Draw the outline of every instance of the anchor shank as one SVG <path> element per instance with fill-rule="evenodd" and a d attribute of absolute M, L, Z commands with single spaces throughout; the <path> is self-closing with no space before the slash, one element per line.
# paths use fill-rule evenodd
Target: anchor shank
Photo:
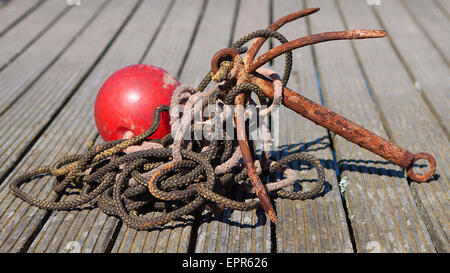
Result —
<path fill-rule="evenodd" d="M 305 97 L 285 87 L 283 88 L 283 104 L 287 107 L 319 125 L 326 128 L 352 142 L 366 149 L 403 168 L 407 168 L 413 160 L 414 155 L 405 149 L 396 145 L 381 137 L 335 113 L 329 109 L 312 101 Z M 261 87 L 266 96 L 273 99 L 273 85 L 270 80 L 267 80 L 262 76 L 255 73 L 257 77 L 253 76 L 249 81 Z"/>

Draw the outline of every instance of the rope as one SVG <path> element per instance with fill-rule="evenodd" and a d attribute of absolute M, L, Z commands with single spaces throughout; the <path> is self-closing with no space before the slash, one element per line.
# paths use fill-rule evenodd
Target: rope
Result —
<path fill-rule="evenodd" d="M 174 90 L 170 106 L 160 105 L 154 110 L 152 126 L 143 133 L 132 138 L 113 141 L 90 147 L 86 153 L 64 157 L 50 166 L 41 167 L 14 178 L 10 185 L 10 190 L 18 197 L 33 206 L 43 209 L 56 211 L 98 206 L 105 214 L 119 217 L 128 227 L 140 230 L 147 230 L 156 228 L 181 216 L 206 208 L 226 208 L 245 211 L 252 210 L 261 206 L 252 191 L 246 169 L 241 161 L 242 157 L 237 140 L 227 139 L 224 130 L 225 122 L 234 116 L 223 106 L 234 105 L 235 96 L 242 93 L 254 93 L 263 101 L 269 101 L 258 86 L 250 83 L 233 84 L 229 77 L 234 63 L 226 60 L 221 62 L 218 74 L 207 73 L 197 88 L 184 84 Z M 257 171 L 262 181 L 266 181 L 276 170 L 281 171 L 286 178 L 276 182 L 267 183 L 265 187 L 276 196 L 293 199 L 307 199 L 318 195 L 322 191 L 325 177 L 323 167 L 315 157 L 304 153 L 297 153 L 289 155 L 276 162 L 269 159 L 271 153 L 265 153 L 260 161 L 256 159 Z M 53 201 L 40 200 L 21 189 L 22 185 L 45 176 L 55 176 L 52 189 L 61 197 L 69 192 L 77 197 L 71 200 Z M 285 189 L 297 180 L 295 171 L 286 166 L 294 161 L 308 163 L 317 170 L 318 177 L 317 182 L 311 191 L 303 192 L 293 192 Z M 292 54 L 287 54 L 283 81 L 274 71 L 261 68 L 258 72 L 272 79 L 275 87 L 274 98 L 270 106 L 258 114 L 263 116 L 268 115 L 278 108 L 282 101 L 282 88 L 288 80 L 292 64 Z M 241 54 L 247 50 L 243 45 L 251 39 L 259 37 L 275 37 L 283 43 L 288 42 L 280 33 L 270 30 L 261 30 L 248 34 L 232 45 Z M 169 111 L 172 133 L 160 140 L 147 139 L 159 128 L 161 112 Z M 209 139 L 183 139 L 184 135 L 193 136 L 198 125 L 209 126 L 208 133 L 222 137 Z M 204 112 L 208 106 L 215 109 L 209 117 L 202 117 L 200 121 L 194 123 L 194 116 Z M 241 201 L 234 200 L 237 189 L 246 191 L 245 200 Z M 206 92 L 204 91 L 212 79 L 218 84 Z M 266 126 L 263 131 L 270 134 L 270 129 Z M 155 216 L 154 211 L 163 213 Z"/>

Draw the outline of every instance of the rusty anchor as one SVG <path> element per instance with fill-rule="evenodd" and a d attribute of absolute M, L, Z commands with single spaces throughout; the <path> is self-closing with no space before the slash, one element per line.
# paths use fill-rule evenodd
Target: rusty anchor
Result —
<path fill-rule="evenodd" d="M 419 182 L 426 182 L 434 175 L 436 168 L 436 162 L 432 155 L 423 152 L 414 154 L 403 148 L 379 136 L 357 124 L 335 113 L 329 109 L 283 86 L 283 104 L 300 115 L 358 145 L 407 170 L 407 174 L 410 179 Z M 240 57 L 239 52 L 232 48 L 221 49 L 212 57 L 211 70 L 214 74 L 219 70 L 220 62 L 226 58 L 232 59 L 235 69 L 232 77 L 236 77 L 237 84 L 247 82 L 256 84 L 270 100 L 274 98 L 274 87 L 271 80 L 256 72 L 258 68 L 273 59 L 292 50 L 305 46 L 333 40 L 342 40 L 376 38 L 386 37 L 387 33 L 382 30 L 350 30 L 315 34 L 299 38 L 285 43 L 272 49 L 255 59 L 257 53 L 267 38 L 259 37 L 254 40 L 243 58 Z M 257 196 L 260 200 L 263 208 L 272 222 L 276 222 L 277 218 L 268 194 L 256 171 L 242 124 L 243 122 L 236 112 L 235 118 L 237 134 L 241 136 L 239 143 L 243 160 L 253 187 Z M 286 15 L 273 23 L 267 29 L 275 31 L 287 23 L 319 11 L 319 8 L 311 8 Z M 414 163 L 422 159 L 426 160 L 430 166 L 425 174 L 416 174 L 413 169 Z M 235 106 L 243 106 L 245 102 L 245 94 L 242 93 L 235 98 Z"/>

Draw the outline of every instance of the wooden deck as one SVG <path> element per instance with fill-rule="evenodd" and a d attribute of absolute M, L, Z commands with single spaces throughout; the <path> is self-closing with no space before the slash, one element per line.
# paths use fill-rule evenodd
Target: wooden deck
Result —
<path fill-rule="evenodd" d="M 126 0 L 81 0 L 81 6 L 69 6 L 64 0 L 10 0 L 0 4 L 0 252 L 331 252 L 450 252 L 450 243 L 448 182 L 450 177 L 449 129 L 450 125 L 450 0 L 381 0 L 381 5 L 372 6 L 362 0 L 288 0 Z M 319 13 L 284 26 L 280 31 L 290 40 L 313 33 L 349 29 L 386 29 L 389 38 L 357 41 L 334 41 L 294 51 L 294 67 L 288 87 L 413 152 L 428 152 L 437 159 L 437 174 L 428 184 L 407 181 L 402 169 L 334 134 L 285 108 L 281 112 L 280 139 L 275 158 L 297 151 L 306 151 L 318 157 L 326 169 L 326 185 L 324 194 L 312 200 L 294 201 L 283 199 L 273 200 L 279 221 L 272 225 L 261 210 L 246 212 L 226 210 L 222 216 L 205 212 L 197 217 L 189 216 L 150 232 L 131 230 L 116 218 L 107 216 L 98 209 L 52 212 L 31 207 L 10 193 L 8 185 L 14 177 L 39 166 L 49 164 L 66 155 L 85 152 L 90 141 L 100 142 L 93 118 L 93 106 L 96 94 L 104 80 L 117 69 L 136 63 L 145 63 L 163 67 L 183 83 L 197 85 L 208 70 L 212 55 L 246 33 L 267 27 L 271 21 L 291 12 L 310 7 L 321 7 Z M 42 199 L 54 200 L 60 197 L 51 191 L 50 179 L 26 184 L 23 189 Z M 279 57 L 273 65 L 281 74 L 284 59 Z M 306 180 L 311 172 L 304 172 Z"/>

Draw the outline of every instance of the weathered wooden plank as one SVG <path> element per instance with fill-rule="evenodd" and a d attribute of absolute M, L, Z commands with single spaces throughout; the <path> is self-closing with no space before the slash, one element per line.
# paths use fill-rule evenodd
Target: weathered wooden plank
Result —
<path fill-rule="evenodd" d="M 0 121 L 0 149 L 1 154 L 0 159 L 0 177 L 5 175 L 25 150 L 29 144 L 51 118 L 64 101 L 71 93 L 78 83 L 88 71 L 114 34 L 113 28 L 100 31 L 91 31 L 75 41 L 71 48 L 72 50 L 61 55 L 58 61 L 53 64 L 47 71 L 28 88 L 28 92 L 21 97 L 5 112 L 4 112 Z M 96 1 L 84 6 L 84 10 L 93 10 L 89 13 L 85 12 L 84 16 L 77 11 L 74 15 L 81 21 L 85 23 L 99 12 L 103 7 L 106 2 L 102 1 Z M 14 81 L 21 83 L 21 76 L 16 74 L 8 85 L 14 86 Z M 31 58 L 28 62 L 39 60 L 39 56 L 27 56 Z M 2 77 L 7 75 L 0 74 L 0 81 L 5 82 L 10 80 Z M 92 46 L 92 40 L 98 37 L 100 41 Z M 53 33 L 53 39 L 58 39 L 57 33 Z M 22 70 L 28 70 L 22 66 L 26 64 L 25 62 L 21 64 Z M 9 91 L 13 91 L 21 92 L 21 89 L 13 89 Z M 60 22 L 69 26 L 68 22 Z M 67 32 L 66 29 L 60 31 Z M 3 90 L 5 93 L 9 90 Z"/>
<path fill-rule="evenodd" d="M 162 28 L 157 38 L 154 42 L 142 62 L 145 63 L 162 67 L 172 75 L 177 77 L 185 72 L 180 71 L 183 63 L 187 57 L 188 51 L 190 45 L 191 39 L 195 39 L 194 34 L 196 25 L 201 19 L 208 1 L 198 0 L 181 1 L 177 0 L 174 5 L 173 9 L 170 13 L 167 21 Z M 190 83 L 190 81 L 179 81 L 183 83 Z"/>
<path fill-rule="evenodd" d="M 17 129 L 16 133 L 7 138 L 6 142 L 19 136 L 23 130 L 25 135 L 36 136 L 39 132 L 56 112 L 57 108 L 61 105 L 70 93 L 79 83 L 114 36 L 135 6 L 137 1 L 117 1 L 112 2 L 103 10 L 104 1 L 94 1 L 84 4 L 84 9 L 92 10 L 91 16 L 95 16 L 96 9 L 106 11 L 101 13 L 74 43 L 72 48 L 63 55 L 59 60 L 36 84 L 36 88 L 25 95 L 25 99 L 17 101 L 18 109 L 12 108 L 15 113 L 9 120 L 16 119 L 17 124 L 23 124 L 21 128 L 14 128 L 14 125 L 8 125 L 12 130 Z M 16 252 L 25 247 L 28 239 L 45 222 L 48 212 L 31 207 L 14 196 L 9 192 L 9 181 L 17 175 L 40 165 L 49 164 L 64 155 L 69 153 L 73 154 L 85 149 L 88 141 L 95 135 L 95 131 L 80 122 L 83 116 L 91 114 L 91 109 L 82 109 L 82 112 L 69 109 L 60 123 L 56 123 L 56 128 L 52 131 L 47 130 L 7 179 L 1 185 L 0 195 L 2 195 L 0 223 L 1 228 L 0 239 L 0 252 Z M 31 183 L 23 187 L 36 195 L 40 193 L 39 198 L 53 200 L 57 197 L 51 191 L 50 184 Z M 22 150 L 33 140 L 22 137 Z M 78 20 L 88 20 L 82 14 L 78 14 Z M 38 127 L 35 131 L 27 129 L 29 127 Z M 28 125 L 30 120 L 36 124 L 33 126 Z M 77 108 L 84 104 L 78 101 Z M 39 108 L 37 112 L 33 112 L 34 108 Z M 92 46 L 93 39 L 97 44 Z M 80 128 L 76 132 L 72 128 Z M 11 145 L 17 145 L 13 141 Z M 68 119 L 69 115 L 73 120 Z"/>
<path fill-rule="evenodd" d="M 111 72 L 121 66 L 114 67 L 110 70 L 109 66 L 115 66 L 108 63 L 100 66 L 89 79 L 89 83 L 85 83 L 82 87 L 84 91 L 83 99 L 75 99 L 77 93 L 68 105 L 79 104 L 64 112 L 64 117 L 58 118 L 54 121 L 55 128 L 51 125 L 49 129 L 42 137 L 43 140 L 36 143 L 35 147 L 25 158 L 19 166 L 20 173 L 28 168 L 29 169 L 52 162 L 67 153 L 73 154 L 85 150 L 87 141 L 95 136 L 96 131 L 90 115 L 92 111 L 92 104 L 95 93 L 91 90 L 97 90 L 101 83 Z M 44 228 L 46 234 L 39 234 L 30 251 L 40 247 L 47 252 L 65 251 L 102 252 L 110 242 L 113 234 L 117 229 L 117 218 L 107 217 L 99 211 L 89 211 L 85 210 L 80 212 L 72 212 L 69 214 L 52 213 Z M 318 205 L 326 203 L 317 204 L 321 199 L 326 198 L 332 193 L 336 196 L 337 183 L 334 181 L 329 182 L 328 187 L 331 187 L 331 191 L 309 203 L 304 204 L 304 207 L 296 207 L 292 209 L 292 215 L 299 211 L 294 219 L 299 219 L 304 218 L 309 223 L 303 224 L 304 229 L 291 230 L 299 224 L 292 225 L 288 219 L 278 225 L 283 224 L 286 232 L 282 232 L 279 226 L 276 227 L 277 235 L 284 236 L 283 241 L 277 240 L 278 250 L 282 242 L 287 242 L 283 249 L 300 249 L 296 252 L 317 251 L 321 251 L 322 247 L 326 251 L 351 251 L 351 247 L 348 242 L 346 232 L 342 232 L 346 224 L 341 220 L 345 217 L 339 214 L 339 210 L 334 209 L 340 205 L 334 203 L 325 208 Z M 163 232 L 138 232 L 122 227 L 119 232 L 119 235 L 113 248 L 113 251 L 127 252 L 152 252 L 163 251 L 172 252 L 171 248 L 181 252 L 186 251 L 187 243 L 182 243 L 189 241 L 189 237 L 192 224 L 190 217 L 185 221 L 176 221 L 186 226 L 180 226 L 176 224 L 172 223 L 166 226 Z M 27 207 L 19 200 L 11 198 L 4 199 L 5 188 L 4 185 L 0 188 L 0 195 L 2 202 L 1 207 L 7 207 L 6 202 L 13 208 L 6 210 L 2 209 L 0 215 L 0 225 L 3 231 L 0 234 L 1 241 L 8 240 L 11 242 L 17 240 L 15 247 L 5 244 L 3 246 L 10 251 L 16 251 L 26 243 L 27 238 L 30 238 L 29 231 L 22 229 L 27 223 L 33 227 L 42 224 L 46 221 L 46 217 L 47 213 L 39 214 L 40 210 L 31 210 Z M 230 226 L 229 231 L 230 236 L 237 239 L 226 241 L 228 251 L 238 252 L 239 251 L 249 251 L 254 252 L 253 249 L 262 249 L 266 246 L 252 245 L 248 244 L 248 240 L 238 239 L 248 237 L 252 242 L 261 243 L 264 232 L 255 233 L 251 233 L 251 227 L 256 226 L 261 227 L 268 223 L 261 211 L 258 211 L 249 217 L 242 218 L 243 215 L 234 213 L 222 217 L 227 221 L 226 225 Z M 333 169 L 333 163 L 328 150 L 329 144 L 327 140 L 326 133 L 320 133 L 315 136 L 313 131 L 319 131 L 316 127 L 312 128 L 312 123 L 306 124 L 301 126 L 295 125 L 308 134 L 313 134 L 312 141 L 303 143 L 302 141 L 297 147 L 281 147 L 285 153 L 295 150 L 302 150 L 321 149 L 316 155 L 324 159 L 324 165 L 326 164 L 328 169 Z M 147 63 L 158 65 L 157 62 L 165 63 L 165 61 L 170 60 L 172 55 L 177 53 L 183 56 L 180 50 L 167 49 L 168 54 L 162 54 L 160 50 L 154 50 L 158 44 L 163 49 L 167 47 L 159 37 L 167 35 L 164 29 L 171 24 L 166 23 L 163 27 L 150 49 L 149 56 L 160 53 L 163 57 L 161 58 L 155 58 L 149 57 Z M 433 192 L 433 195 L 426 195 L 422 199 L 424 209 L 423 213 L 427 214 L 426 207 L 434 206 L 437 202 L 440 207 L 448 208 L 448 203 L 442 203 L 441 200 L 448 200 L 446 192 L 446 185 L 444 185 L 445 192 Z M 387 170 L 376 169 L 380 164 L 364 168 L 369 165 L 364 163 L 358 168 L 353 168 L 361 162 L 355 164 L 348 159 L 347 162 L 343 161 L 340 165 L 348 172 L 351 170 L 385 173 Z M 204 233 L 209 237 L 208 241 L 213 242 L 214 236 L 227 233 L 219 232 L 218 226 L 224 224 L 219 221 L 222 220 L 218 218 L 214 221 L 206 225 L 209 229 Z M 308 91 L 316 88 L 311 81 L 316 76 L 310 71 L 303 74 L 303 68 L 301 68 L 299 78 L 301 87 L 304 81 Z M 333 239 L 328 238 L 324 235 L 335 227 L 329 225 L 329 223 L 339 223 L 341 231 L 344 237 Z M 292 138 L 296 140 L 306 139 L 311 136 L 297 135 L 298 129 L 281 139 L 287 143 L 291 143 Z M 440 215 L 431 215 L 429 220 L 433 228 L 432 220 L 435 221 L 435 225 L 442 225 L 444 230 L 448 230 L 447 225 L 442 219 L 448 219 Z M 397 221 L 405 220 L 407 225 L 413 225 L 411 230 L 416 229 L 415 223 L 410 221 L 408 213 L 400 213 Z M 302 244 L 297 241 L 293 242 L 292 237 L 293 232 L 311 235 L 311 238 L 300 234 L 306 241 Z M 286 113 L 286 124 L 297 124 L 298 117 L 295 114 L 295 118 Z M 403 197 L 397 192 L 385 191 L 380 193 L 389 195 L 394 199 Z M 328 227 L 314 233 L 314 228 L 321 229 L 316 223 L 328 223 Z M 179 70 L 179 65 L 175 66 L 167 65 L 171 67 L 164 67 L 174 74 Z M 42 192 L 42 188 L 27 185 L 28 189 L 36 193 Z M 128 59 L 128 56 L 123 56 L 119 54 L 124 48 L 116 49 L 115 54 L 122 60 Z M 311 96 L 307 92 L 306 95 L 316 101 L 319 101 L 317 89 Z M 68 142 L 61 137 L 68 137 L 63 133 L 69 131 L 73 133 Z M 427 240 L 421 232 L 423 227 L 419 226 L 418 236 L 423 238 L 417 240 Z M 375 251 L 377 246 L 376 242 L 371 242 L 368 247 Z M 133 48 L 124 42 L 120 46 L 133 51 Z M 207 251 L 215 251 L 216 245 L 210 244 Z M 333 177 L 333 170 L 327 170 L 327 177 Z M 202 222 L 212 221 L 207 214 Z M 196 71 L 194 75 L 202 77 L 204 73 Z M 309 59 L 306 63 L 308 67 L 312 67 L 312 61 Z M 197 245 L 205 243 L 199 242 L 203 238 L 197 237 Z M 327 214 L 321 213 L 327 208 L 331 211 Z M 331 215 L 336 215 L 336 219 L 326 219 Z M 300 91 L 302 88 L 297 89 L 292 86 L 292 78 L 289 85 L 294 89 Z M 360 180 L 364 179 L 369 174 L 362 174 Z M 47 192 L 43 191 L 42 197 L 49 193 L 49 186 Z M 410 230 L 406 230 L 401 229 L 400 232 L 405 232 L 410 234 Z M 364 155 L 358 155 L 358 158 L 369 158 Z M 390 170 L 396 174 L 397 170 L 389 167 Z M 379 216 L 380 221 L 388 221 Z M 301 54 L 301 60 L 294 62 L 296 64 L 304 58 Z M 62 84 L 60 88 L 65 89 L 65 84 Z M 187 79 L 184 83 L 189 83 L 191 79 Z M 171 28 L 167 28 L 176 31 L 177 27 Z M 204 66 L 208 69 L 209 62 L 208 58 L 208 63 Z M 130 43 L 135 40 L 129 37 Z M 281 209 L 286 211 L 287 205 Z M 278 203 L 277 204 L 277 211 L 280 211 Z M 17 170 L 12 175 L 18 175 Z M 398 207 L 399 212 L 404 207 Z M 331 249 L 330 244 L 336 245 Z M 141 30 L 141 34 L 148 30 L 147 28 L 145 31 Z M 86 95 L 87 91 L 93 94 Z M 187 241 L 181 237 L 186 236 Z M 359 21 L 357 27 L 361 27 Z M 417 194 L 420 191 L 412 191 Z M 15 225 L 21 225 L 18 229 Z M 145 51 L 141 48 L 139 52 Z M 358 86 L 363 86 L 360 84 L 354 84 Z M 380 166 L 387 168 L 384 164 Z M 406 198 L 408 203 L 410 197 Z M 184 28 L 183 31 L 190 31 Z M 338 92 L 343 91 L 337 88 Z M 310 131 L 304 128 L 311 128 Z M 353 152 L 352 156 L 358 153 Z M 374 57 L 379 56 L 374 53 Z M 380 70 L 382 66 L 377 66 Z M 238 228 L 233 227 L 238 224 Z M 219 245 L 223 249 L 224 245 Z M 181 45 L 186 43 L 179 42 Z M 289 243 L 298 245 L 289 245 Z M 285 27 L 282 31 L 284 34 Z M 42 229 L 41 233 L 45 233 Z M 392 187 L 397 187 L 396 184 Z M 413 218 L 418 216 L 413 215 Z M 53 232 L 56 232 L 53 237 Z M 310 145 L 314 146 L 312 149 Z"/>
<path fill-rule="evenodd" d="M 28 15 L 35 10 L 38 6 L 42 4 L 45 0 L 18 0 L 14 1 L 10 1 L 3 4 L 0 13 L 0 37 L 21 20 L 23 20 Z"/>
<path fill-rule="evenodd" d="M 306 152 L 319 158 L 326 171 L 326 185 L 323 194 L 311 200 L 296 201 L 280 198 L 275 199 L 278 221 L 276 225 L 276 240 L 277 252 L 353 252 L 349 231 L 347 227 L 345 214 L 340 195 L 332 152 L 327 131 L 285 107 L 281 107 L 279 120 L 273 120 L 273 129 L 279 129 L 278 151 L 275 155 L 276 159 L 294 152 Z M 316 78 L 311 50 L 310 48 L 294 51 L 293 70 L 288 86 L 292 89 L 319 103 L 321 100 Z M 304 8 L 301 1 L 273 1 L 273 21 L 290 13 Z M 279 30 L 289 41 L 308 34 L 305 18 L 286 25 Z M 293 186 L 296 191 L 300 186 L 304 192 L 312 187 L 317 174 L 314 170 L 307 170 L 304 165 L 299 171 L 300 164 L 296 163 L 289 166 L 298 170 L 300 185 Z M 279 57 L 274 62 L 275 69 L 282 75 L 284 63 L 284 57 Z"/>
<path fill-rule="evenodd" d="M 189 54 L 189 46 L 190 42 L 193 37 L 196 25 L 202 13 L 208 14 L 208 10 L 204 10 L 205 1 L 192 0 L 188 1 L 177 1 L 169 15 L 157 38 L 142 62 L 162 67 L 176 77 L 182 65 L 186 54 Z M 118 233 L 118 236 L 111 251 L 114 252 L 187 252 L 189 246 L 190 238 L 194 217 L 189 215 L 169 223 L 162 228 L 150 231 L 137 231 L 129 228 L 124 224 Z M 155 212 L 150 217 L 155 217 L 161 214 Z M 181 83 L 189 83 L 185 81 Z"/>
<path fill-rule="evenodd" d="M 345 198 L 354 235 L 357 252 L 430 252 L 434 251 L 433 245 L 413 200 L 410 190 L 400 168 L 388 163 L 377 156 L 335 135 L 333 140 L 341 174 L 340 186 L 345 187 Z M 378 113 L 377 106 L 372 100 L 355 55 L 350 41 L 335 41 L 314 46 L 325 104 L 334 111 L 372 131 L 378 135 L 388 138 Z M 327 1 L 308 1 L 308 5 L 318 5 L 322 10 L 316 15 L 310 17 L 311 32 L 316 33 L 326 31 L 341 30 L 345 27 L 335 2 Z M 363 18 L 372 15 L 362 7 L 355 12 Z M 380 59 L 380 54 L 375 54 L 379 51 L 370 51 L 370 55 Z M 357 28 L 367 28 L 365 24 L 359 23 Z M 358 6 L 369 7 L 365 2 Z M 377 43 L 376 39 L 365 42 Z M 401 68 L 392 66 L 395 70 Z M 355 45 L 361 42 L 356 40 Z M 343 10 L 349 9 L 347 5 Z"/>
<path fill-rule="evenodd" d="M 89 86 L 83 87 L 83 97 L 78 99 L 81 105 L 88 105 L 92 111 L 96 92 L 92 92 L 93 89 L 97 90 L 108 75 L 122 66 L 130 63 L 142 61 L 148 43 L 154 39 L 159 25 L 167 10 L 171 7 L 170 2 L 144 1 L 123 32 L 107 54 L 92 73 Z M 62 252 L 67 251 L 63 247 L 68 244 L 81 245 L 81 252 L 104 252 L 107 248 L 113 234 L 119 226 L 119 219 L 112 217 L 106 217 L 98 208 L 81 213 L 74 211 L 66 213 L 58 212 L 51 215 L 58 219 L 67 219 L 68 223 L 65 227 L 59 227 L 54 223 L 44 227 L 47 231 L 39 233 L 37 240 L 47 241 L 48 247 L 41 243 L 31 246 L 30 251 Z M 159 45 L 164 44 L 166 39 L 173 40 L 174 36 L 178 36 L 178 43 L 171 46 L 166 46 L 166 50 L 150 53 L 144 62 L 156 65 L 171 54 L 175 46 L 181 51 L 185 51 L 195 24 L 195 15 L 200 12 L 201 2 L 192 2 L 189 9 L 181 4 L 187 2 L 178 1 L 170 11 L 169 16 L 156 37 L 149 52 L 152 52 L 153 45 Z M 140 232 L 141 240 L 134 243 L 132 239 L 127 245 L 133 247 L 128 249 L 122 248 L 124 252 L 133 251 L 143 252 L 152 251 L 164 251 L 169 248 L 173 249 L 175 244 L 187 247 L 186 233 L 189 234 L 190 229 L 181 227 L 179 222 L 167 224 L 161 232 L 157 230 L 150 232 Z M 92 115 L 86 115 L 82 121 L 91 131 L 96 132 L 95 126 Z M 64 238 L 57 235 L 53 237 L 60 241 L 49 244 L 53 233 L 60 230 L 68 231 Z M 167 22 L 178 20 L 179 30 Z M 180 66 L 184 55 L 180 55 L 178 63 L 173 62 L 175 66 Z M 69 103 L 74 111 L 78 111 L 79 105 Z M 135 33 L 146 33 L 146 36 L 136 37 Z M 122 50 L 128 48 L 132 53 L 127 53 Z M 189 219 L 182 224 L 191 225 Z M 71 233 L 70 230 L 81 230 L 77 233 Z M 116 245 L 112 245 L 112 251 L 116 251 Z M 146 236 L 149 243 L 143 243 Z M 168 70 L 178 70 L 170 66 Z M 120 230 L 117 238 L 122 238 Z M 168 247 L 164 246 L 164 237 L 166 246 L 169 239 Z M 165 235 L 169 231 L 170 237 Z M 187 25 L 191 25 L 190 31 Z M 121 229 L 127 229 L 123 225 Z M 150 30 L 148 26 L 153 26 Z M 185 31 L 184 35 L 179 35 Z"/>
<path fill-rule="evenodd" d="M 383 5 L 377 6 L 374 10 L 381 21 L 381 25 L 388 31 L 390 39 L 395 46 L 398 52 L 415 82 L 415 86 L 424 97 L 432 110 L 439 120 L 447 134 L 450 127 L 450 117 L 448 114 L 448 105 L 450 105 L 450 94 L 449 90 L 450 82 L 450 70 L 448 64 L 439 53 L 428 38 L 414 21 L 403 6 L 397 1 L 385 1 Z M 442 39 L 448 39 L 448 32 Z"/>
<path fill-rule="evenodd" d="M 229 10 L 234 6 L 235 0 L 229 1 L 208 1 L 207 7 L 202 22 L 199 26 L 197 31 L 198 33 L 193 42 L 191 51 L 181 72 L 180 81 L 186 84 L 190 84 L 196 87 L 200 82 L 206 73 L 210 70 L 211 62 L 210 57 L 220 49 L 228 46 L 230 35 L 232 15 Z M 219 12 L 223 9 L 224 12 Z M 212 12 L 213 9 L 217 12 Z"/>
<path fill-rule="evenodd" d="M 56 24 L 37 40 L 32 47 L 29 48 L 12 63 L 0 72 L 0 114 L 4 113 L 18 97 L 22 95 L 33 82 L 55 61 L 86 27 L 90 22 L 103 2 L 96 0 L 88 5 L 74 6 L 61 18 L 58 24 Z"/>
<path fill-rule="evenodd" d="M 69 9 L 65 2 L 56 0 L 49 0 L 39 7 L 22 21 L 0 38 L 0 50 L 2 53 L 0 56 L 0 71 L 10 62 L 28 47 L 41 35 L 50 27 Z"/>
<path fill-rule="evenodd" d="M 156 229 L 151 231 L 139 231 L 123 226 L 121 228 L 116 239 L 111 252 L 116 253 L 184 253 L 188 251 L 190 236 L 194 218 L 186 216 L 178 220 L 170 222 L 160 229 Z M 157 217 L 162 214 L 155 212 L 148 215 L 150 217 Z"/>
<path fill-rule="evenodd" d="M 270 222 L 261 209 L 246 212 L 236 211 L 232 211 L 226 208 L 225 213 L 213 215 L 209 212 L 203 212 L 197 234 L 195 252 L 267 252 L 271 252 L 271 233 Z M 208 45 L 208 51 L 209 55 L 202 52 L 193 52 L 191 56 L 194 58 L 202 59 L 202 62 L 210 64 L 210 60 L 215 52 L 228 46 L 231 34 L 237 40 L 247 33 L 259 29 L 263 29 L 267 27 L 270 21 L 269 16 L 269 1 L 255 1 L 241 1 L 239 6 L 238 17 L 234 19 L 234 3 L 228 2 L 227 6 L 217 9 L 211 13 L 209 17 L 204 19 L 205 27 L 204 33 L 199 33 L 196 43 L 197 47 L 201 47 L 204 43 Z M 215 21 L 217 14 L 226 11 L 227 13 L 222 15 L 224 20 L 219 22 Z M 216 44 L 208 43 L 205 40 L 215 39 Z M 236 20 L 234 33 L 232 33 L 232 28 L 233 20 Z M 219 34 L 214 28 L 221 25 L 221 31 Z M 268 50 L 266 45 L 263 50 Z"/>
<path fill-rule="evenodd" d="M 443 10 L 432 1 L 409 0 L 405 1 L 401 2 L 408 11 L 416 22 L 432 41 L 433 45 L 437 47 L 448 63 L 450 59 L 450 20 Z"/>
<path fill-rule="evenodd" d="M 449 252 L 449 237 L 448 212 L 450 206 L 448 196 L 449 166 L 450 160 L 448 139 L 428 110 L 420 95 L 416 92 L 405 70 L 401 68 L 400 60 L 393 51 L 386 39 L 373 41 L 359 41 L 354 44 L 370 83 L 371 89 L 377 100 L 379 109 L 385 117 L 385 126 L 390 129 L 389 135 L 392 141 L 414 152 L 424 151 L 433 155 L 436 159 L 438 167 L 437 172 L 438 176 L 429 183 L 411 183 L 411 189 L 418 207 L 437 250 Z M 345 16 L 348 20 L 350 29 L 357 24 L 363 24 L 368 27 L 379 28 L 381 27 L 374 17 L 364 5 L 355 4 L 351 6 L 341 1 Z M 426 238 L 415 226 L 412 235 L 421 240 Z M 414 223 L 407 214 L 404 221 L 408 224 Z M 389 32 L 393 40 L 398 40 L 396 32 Z M 386 11 L 379 11 L 380 16 Z M 435 79 L 440 75 L 436 74 Z"/>
<path fill-rule="evenodd" d="M 98 90 L 106 78 L 116 70 L 127 65 L 139 62 L 146 51 L 149 42 L 154 35 L 164 15 L 163 11 L 170 7 L 170 2 L 148 1 L 139 1 L 140 5 L 135 7 L 131 17 L 114 43 L 77 92 L 55 121 L 55 126 L 48 129 L 54 133 L 68 120 L 73 120 L 72 113 L 87 113 L 75 119 L 82 124 L 84 128 L 88 128 L 90 134 L 83 134 L 83 127 L 75 126 L 70 130 L 78 135 L 82 142 L 86 142 L 97 133 L 93 117 L 93 106 L 97 92 L 92 90 Z M 79 252 L 104 252 L 111 240 L 116 227 L 119 222 L 117 218 L 107 216 L 97 209 L 82 211 L 54 212 L 29 249 L 30 252 L 67 252 L 66 245 L 76 244 L 80 246 Z M 118 11 L 125 12 L 123 8 L 115 5 Z M 124 3 L 120 5 L 125 4 L 135 6 L 136 2 Z M 58 222 L 67 223 L 58 227 Z M 67 200 L 71 197 L 65 196 L 62 200 Z M 83 232 L 72 232 L 73 230 L 79 230 Z M 75 138 L 69 141 L 80 141 Z M 56 233 L 62 233 L 66 236 L 61 236 Z M 137 36 L 136 33 L 143 33 Z M 50 220 L 54 219 L 55 223 Z"/>
<path fill-rule="evenodd" d="M 447 17 L 450 17 L 450 3 L 448 1 L 444 0 L 434 0 L 434 3 L 439 6 L 440 9 L 445 13 Z"/>

